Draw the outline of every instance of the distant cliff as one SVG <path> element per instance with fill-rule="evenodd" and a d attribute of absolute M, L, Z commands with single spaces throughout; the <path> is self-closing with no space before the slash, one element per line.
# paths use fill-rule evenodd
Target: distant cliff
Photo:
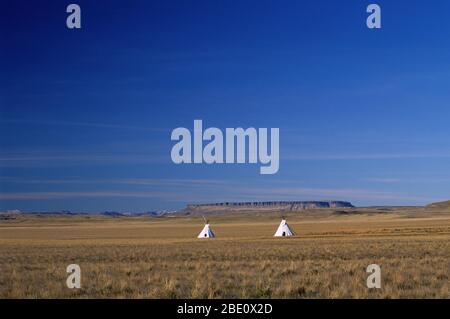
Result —
<path fill-rule="evenodd" d="M 195 204 L 187 205 L 185 211 L 194 213 L 197 212 L 217 211 L 230 210 L 271 210 L 294 211 L 298 211 L 308 209 L 338 208 L 350 208 L 354 207 L 350 202 L 340 201 L 268 201 L 266 202 L 227 202 L 203 204 Z"/>

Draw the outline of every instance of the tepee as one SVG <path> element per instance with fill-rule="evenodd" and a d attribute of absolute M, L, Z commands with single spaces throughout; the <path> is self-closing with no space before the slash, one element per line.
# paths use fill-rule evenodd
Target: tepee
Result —
<path fill-rule="evenodd" d="M 287 223 L 285 218 L 283 218 L 275 234 L 274 233 L 274 237 L 286 237 L 295 236 L 295 234 L 292 230 Z"/>
<path fill-rule="evenodd" d="M 199 238 L 215 238 L 215 235 L 210 226 L 207 220 L 203 217 L 205 224 L 204 228 L 202 230 L 198 236 L 196 237 Z"/>

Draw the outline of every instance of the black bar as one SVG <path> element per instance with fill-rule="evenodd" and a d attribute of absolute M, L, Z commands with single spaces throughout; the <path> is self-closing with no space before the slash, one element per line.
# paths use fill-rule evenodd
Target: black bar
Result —
<path fill-rule="evenodd" d="M 449 300 L 437 300 L 433 299 L 419 300 L 362 300 L 302 299 L 298 300 L 286 299 L 248 299 L 244 300 L 232 299 L 224 299 L 206 300 L 198 299 L 190 300 L 122 299 L 118 300 L 108 299 L 97 300 L 93 299 L 35 300 L 25 299 L 27 300 L 0 300 L 0 307 L 3 313 L 13 313 L 17 316 L 29 314 L 60 318 L 73 317 L 83 318 L 94 313 L 102 316 L 111 315 L 127 318 L 141 317 L 148 318 L 231 318 L 235 317 L 242 318 L 252 318 L 256 317 L 269 318 L 288 315 L 299 318 L 324 315 L 330 313 L 334 316 L 344 316 L 350 318 L 384 317 L 395 312 L 403 316 L 414 315 L 430 315 L 430 311 L 437 313 L 441 310 L 445 312 L 450 304 Z M 205 307 L 210 307 L 208 314 Z"/>

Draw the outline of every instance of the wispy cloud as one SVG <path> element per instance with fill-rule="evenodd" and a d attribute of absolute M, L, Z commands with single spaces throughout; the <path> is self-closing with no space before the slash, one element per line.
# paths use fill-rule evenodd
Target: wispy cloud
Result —
<path fill-rule="evenodd" d="M 388 200 L 403 201 L 426 202 L 431 199 L 428 197 L 388 192 L 363 189 L 344 189 L 322 188 L 312 188 L 292 187 L 290 188 L 281 188 L 271 189 L 264 193 L 265 195 L 274 194 L 271 196 L 282 196 L 285 198 L 305 197 L 319 199 L 336 199 L 357 200 L 383 200 L 390 201 Z M 263 189 L 260 194 L 264 194 Z"/>
<path fill-rule="evenodd" d="M 9 178 L 4 180 L 6 181 L 15 183 L 30 184 L 41 184 L 67 185 L 94 184 L 123 185 L 146 186 L 166 187 L 170 186 L 174 187 L 178 186 L 183 187 L 201 186 L 203 187 L 224 185 L 230 185 L 229 181 L 222 180 L 194 179 L 153 179 L 149 178 L 135 179 L 84 179 L 31 179 Z"/>
<path fill-rule="evenodd" d="M 22 192 L 4 193 L 0 193 L 0 199 L 5 200 L 44 200 L 53 199 L 76 198 L 93 198 L 116 197 L 126 197 L 130 198 L 134 197 L 149 198 L 158 198 L 170 196 L 175 195 L 171 193 L 170 194 L 162 192 L 139 192 L 117 191 L 100 191 L 84 192 L 62 191 L 60 192 Z"/>
<path fill-rule="evenodd" d="M 397 178 L 368 178 L 363 180 L 367 182 L 382 183 L 397 183 L 402 182 L 402 180 Z"/>
<path fill-rule="evenodd" d="M 367 178 L 363 180 L 367 182 L 382 183 L 409 183 L 407 184 L 416 183 L 449 183 L 450 181 L 450 177 L 448 178 L 443 177 L 429 178 L 421 178 L 407 177 L 404 177 L 400 178 Z"/>
<path fill-rule="evenodd" d="M 334 154 L 312 155 L 287 155 L 282 157 L 282 160 L 298 161 L 305 160 L 309 161 L 313 160 L 322 161 L 335 161 L 368 160 L 394 160 L 411 159 L 444 158 L 450 158 L 450 153 L 431 153 L 401 153 L 397 154 L 393 153 L 379 154 Z"/>
<path fill-rule="evenodd" d="M 169 202 L 179 202 L 190 203 L 210 201 L 261 201 L 284 200 L 338 200 L 383 202 L 387 204 L 391 202 L 418 203 L 427 203 L 432 201 L 441 200 L 441 198 L 434 198 L 412 194 L 407 194 L 356 188 L 317 188 L 301 187 L 294 184 L 286 187 L 285 180 L 279 183 L 275 182 L 262 186 L 256 181 L 247 181 L 243 183 L 238 181 L 222 180 L 187 179 L 113 179 L 83 180 L 73 179 L 71 180 L 31 180 L 22 182 L 41 184 L 45 183 L 52 184 L 70 184 L 79 186 L 85 184 L 99 184 L 99 189 L 91 191 L 66 191 L 1 193 L 0 199 L 7 200 L 43 200 L 67 198 L 91 198 L 114 197 L 143 198 L 155 198 Z M 121 190 L 102 190 L 101 187 L 122 186 L 127 187 Z M 127 186 L 132 186 L 136 189 L 130 190 Z"/>
<path fill-rule="evenodd" d="M 165 157 L 160 155 L 150 154 L 134 154 L 112 153 L 75 153 L 55 152 L 49 153 L 32 152 L 28 153 L 18 153 L 0 154 L 0 167 L 23 167 L 46 166 L 62 166 L 85 165 L 104 163 L 114 164 L 127 163 L 162 163 L 170 161 L 170 156 Z"/>
<path fill-rule="evenodd" d="M 106 164 L 121 164 L 144 163 L 171 163 L 170 154 L 164 155 L 160 149 L 154 153 L 98 153 L 92 152 L 88 153 L 64 152 L 27 152 L 5 153 L 0 155 L 0 167 L 31 167 L 54 166 L 96 165 L 101 163 Z M 357 155 L 345 154 L 341 155 L 335 154 L 313 155 L 281 155 L 281 161 L 353 161 L 378 160 L 396 160 L 442 158 L 440 159 L 450 158 L 450 154 L 442 153 L 424 153 L 422 154 L 361 154 Z"/>
<path fill-rule="evenodd" d="M 109 123 L 87 122 L 81 122 L 59 121 L 40 120 L 24 119 L 0 119 L 0 123 L 23 124 L 38 125 L 61 126 L 73 126 L 78 127 L 114 129 L 137 130 L 141 131 L 160 132 L 165 133 L 170 132 L 170 129 L 166 128 L 147 127 L 119 124 Z"/>

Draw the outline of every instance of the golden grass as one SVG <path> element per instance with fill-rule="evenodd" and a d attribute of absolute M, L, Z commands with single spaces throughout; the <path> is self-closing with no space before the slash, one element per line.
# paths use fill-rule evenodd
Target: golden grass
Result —
<path fill-rule="evenodd" d="M 288 222 L 299 235 L 295 238 L 275 239 L 271 237 L 279 224 L 279 216 L 271 214 L 256 217 L 247 215 L 211 217 L 211 224 L 218 238 L 210 240 L 199 240 L 195 237 L 202 227 L 201 218 L 90 218 L 74 217 L 30 218 L 0 223 L 0 297 L 5 298 L 450 298 L 450 214 L 411 214 L 403 212 L 383 214 L 364 213 L 340 217 L 333 214 L 302 214 L 289 217 Z M 66 287 L 66 266 L 72 263 L 80 264 L 82 272 L 82 288 L 71 290 Z M 366 287 L 366 267 L 374 262 L 382 267 L 382 289 L 370 289 Z"/>

